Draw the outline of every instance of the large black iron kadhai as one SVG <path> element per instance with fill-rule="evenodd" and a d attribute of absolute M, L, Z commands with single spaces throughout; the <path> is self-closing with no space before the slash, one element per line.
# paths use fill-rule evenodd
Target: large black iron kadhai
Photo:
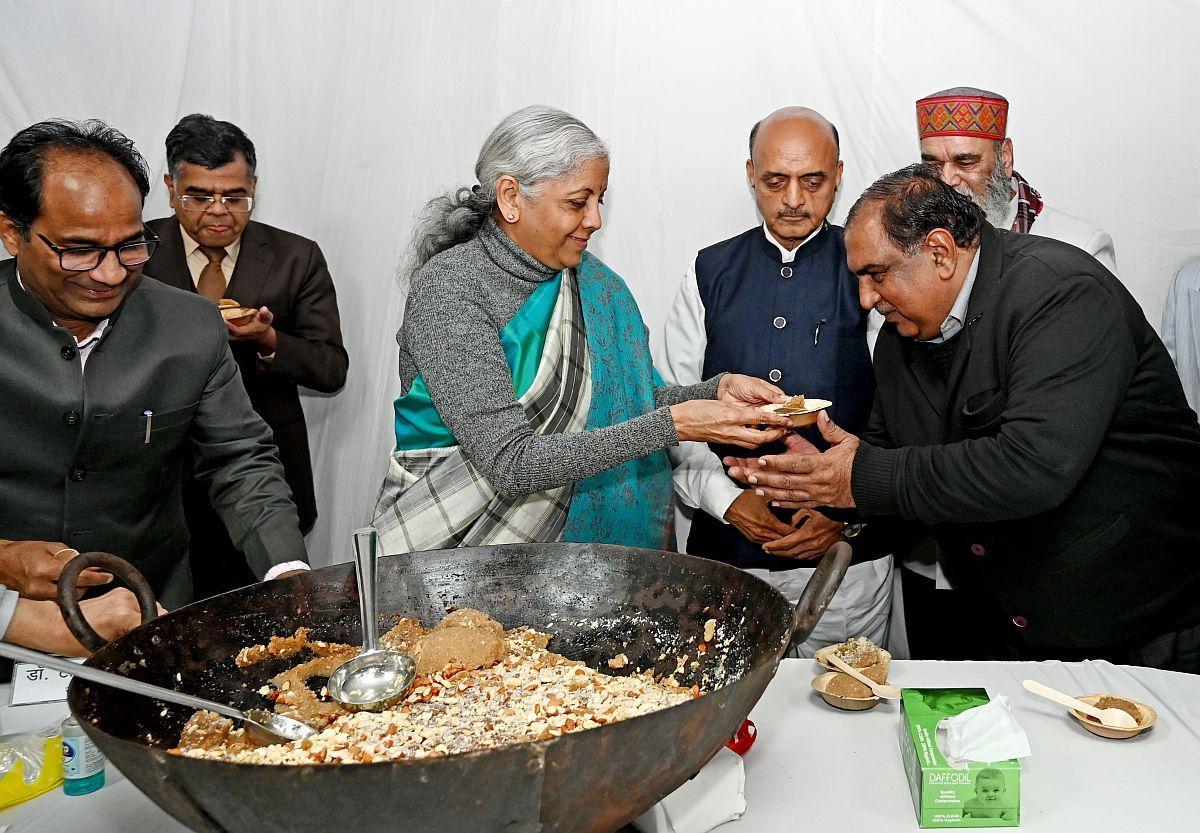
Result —
<path fill-rule="evenodd" d="M 511 627 L 527 625 L 555 634 L 550 649 L 613 674 L 648 669 L 669 675 L 686 655 L 681 683 L 699 684 L 708 694 L 650 715 L 542 741 L 431 759 L 330 766 L 248 765 L 170 755 L 189 710 L 77 679 L 69 686 L 69 708 L 102 751 L 140 790 L 182 823 L 201 833 L 327 833 L 331 830 L 498 831 L 509 833 L 612 831 L 627 823 L 692 776 L 730 738 L 762 694 L 793 636 L 806 637 L 830 599 L 849 564 L 849 547 L 840 543 L 826 554 L 797 611 L 771 586 L 729 565 L 674 553 L 589 544 L 544 544 L 455 549 L 384 558 L 379 562 L 379 608 L 382 613 L 417 616 L 429 626 L 456 607 L 476 607 Z M 352 565 L 343 564 L 209 598 L 154 619 L 97 651 L 86 664 L 245 708 L 265 705 L 257 691 L 284 663 L 238 669 L 232 660 L 240 648 L 308 625 L 316 638 L 353 644 L 359 641 L 358 604 Z M 716 618 L 722 635 L 699 655 L 705 622 Z M 604 663 L 623 652 L 629 666 L 613 672 Z"/>

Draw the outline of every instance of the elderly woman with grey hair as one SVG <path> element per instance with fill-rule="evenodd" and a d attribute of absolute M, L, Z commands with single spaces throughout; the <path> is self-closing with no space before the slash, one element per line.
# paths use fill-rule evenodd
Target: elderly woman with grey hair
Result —
<path fill-rule="evenodd" d="M 690 387 L 666 387 L 653 367 L 641 314 L 624 281 L 585 249 L 601 225 L 600 208 L 608 183 L 609 155 L 605 144 L 584 124 L 563 111 L 537 106 L 508 115 L 484 141 L 475 169 L 479 184 L 431 200 L 421 218 L 414 239 L 415 256 L 403 325 L 398 334 L 401 395 L 395 401 L 396 446 L 379 499 L 374 522 L 386 553 L 494 543 L 580 541 L 662 548 L 668 544 L 672 485 L 666 448 L 683 440 L 723 442 L 751 448 L 784 436 L 787 419 L 759 411 L 757 405 L 785 400 L 781 390 L 761 380 L 729 373 Z"/>

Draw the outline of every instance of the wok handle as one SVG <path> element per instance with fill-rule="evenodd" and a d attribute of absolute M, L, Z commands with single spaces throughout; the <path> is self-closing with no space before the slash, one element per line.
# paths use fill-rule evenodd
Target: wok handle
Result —
<path fill-rule="evenodd" d="M 821 561 L 808 581 L 796 606 L 791 644 L 796 645 L 806 640 L 815 628 L 840 585 L 850 565 L 853 555 L 852 547 L 844 541 L 838 541 L 822 557 Z"/>
<path fill-rule="evenodd" d="M 70 560 L 61 572 L 57 583 L 58 591 L 58 603 L 70 631 L 87 650 L 94 652 L 103 647 L 108 642 L 96 632 L 85 618 L 76 597 L 76 585 L 80 573 L 89 567 L 99 567 L 121 579 L 135 595 L 139 604 L 143 625 L 157 616 L 157 601 L 153 590 L 143 575 L 130 563 L 110 553 L 98 552 L 87 552 L 78 555 Z"/>

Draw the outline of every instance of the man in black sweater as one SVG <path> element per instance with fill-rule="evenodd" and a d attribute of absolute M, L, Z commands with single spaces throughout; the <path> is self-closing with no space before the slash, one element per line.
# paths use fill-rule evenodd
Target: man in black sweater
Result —
<path fill-rule="evenodd" d="M 974 205 L 938 180 L 933 170 L 919 164 L 883 177 L 864 192 L 849 214 L 846 230 L 848 264 L 859 280 L 860 301 L 887 318 L 874 353 L 877 391 L 872 418 L 861 440 L 822 419 L 821 432 L 833 445 L 825 454 L 796 454 L 737 461 L 733 473 L 780 505 L 852 508 L 875 536 L 896 531 L 895 518 L 932 528 L 947 559 L 952 581 L 976 603 L 969 618 L 941 623 L 949 639 L 968 633 L 982 659 L 1098 658 L 1200 673 L 1200 512 L 1200 429 L 1167 353 L 1136 301 L 1114 276 L 1083 251 L 1057 241 L 992 229 Z"/>

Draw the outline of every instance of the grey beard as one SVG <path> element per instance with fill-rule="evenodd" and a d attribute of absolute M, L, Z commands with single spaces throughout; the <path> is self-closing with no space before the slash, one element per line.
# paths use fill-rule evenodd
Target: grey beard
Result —
<path fill-rule="evenodd" d="M 995 227 L 1002 227 L 1007 217 L 1012 196 L 1011 178 L 1006 174 L 998 153 L 992 172 L 985 186 L 985 193 L 981 196 L 963 182 L 956 190 L 967 196 L 983 210 L 989 223 Z"/>

